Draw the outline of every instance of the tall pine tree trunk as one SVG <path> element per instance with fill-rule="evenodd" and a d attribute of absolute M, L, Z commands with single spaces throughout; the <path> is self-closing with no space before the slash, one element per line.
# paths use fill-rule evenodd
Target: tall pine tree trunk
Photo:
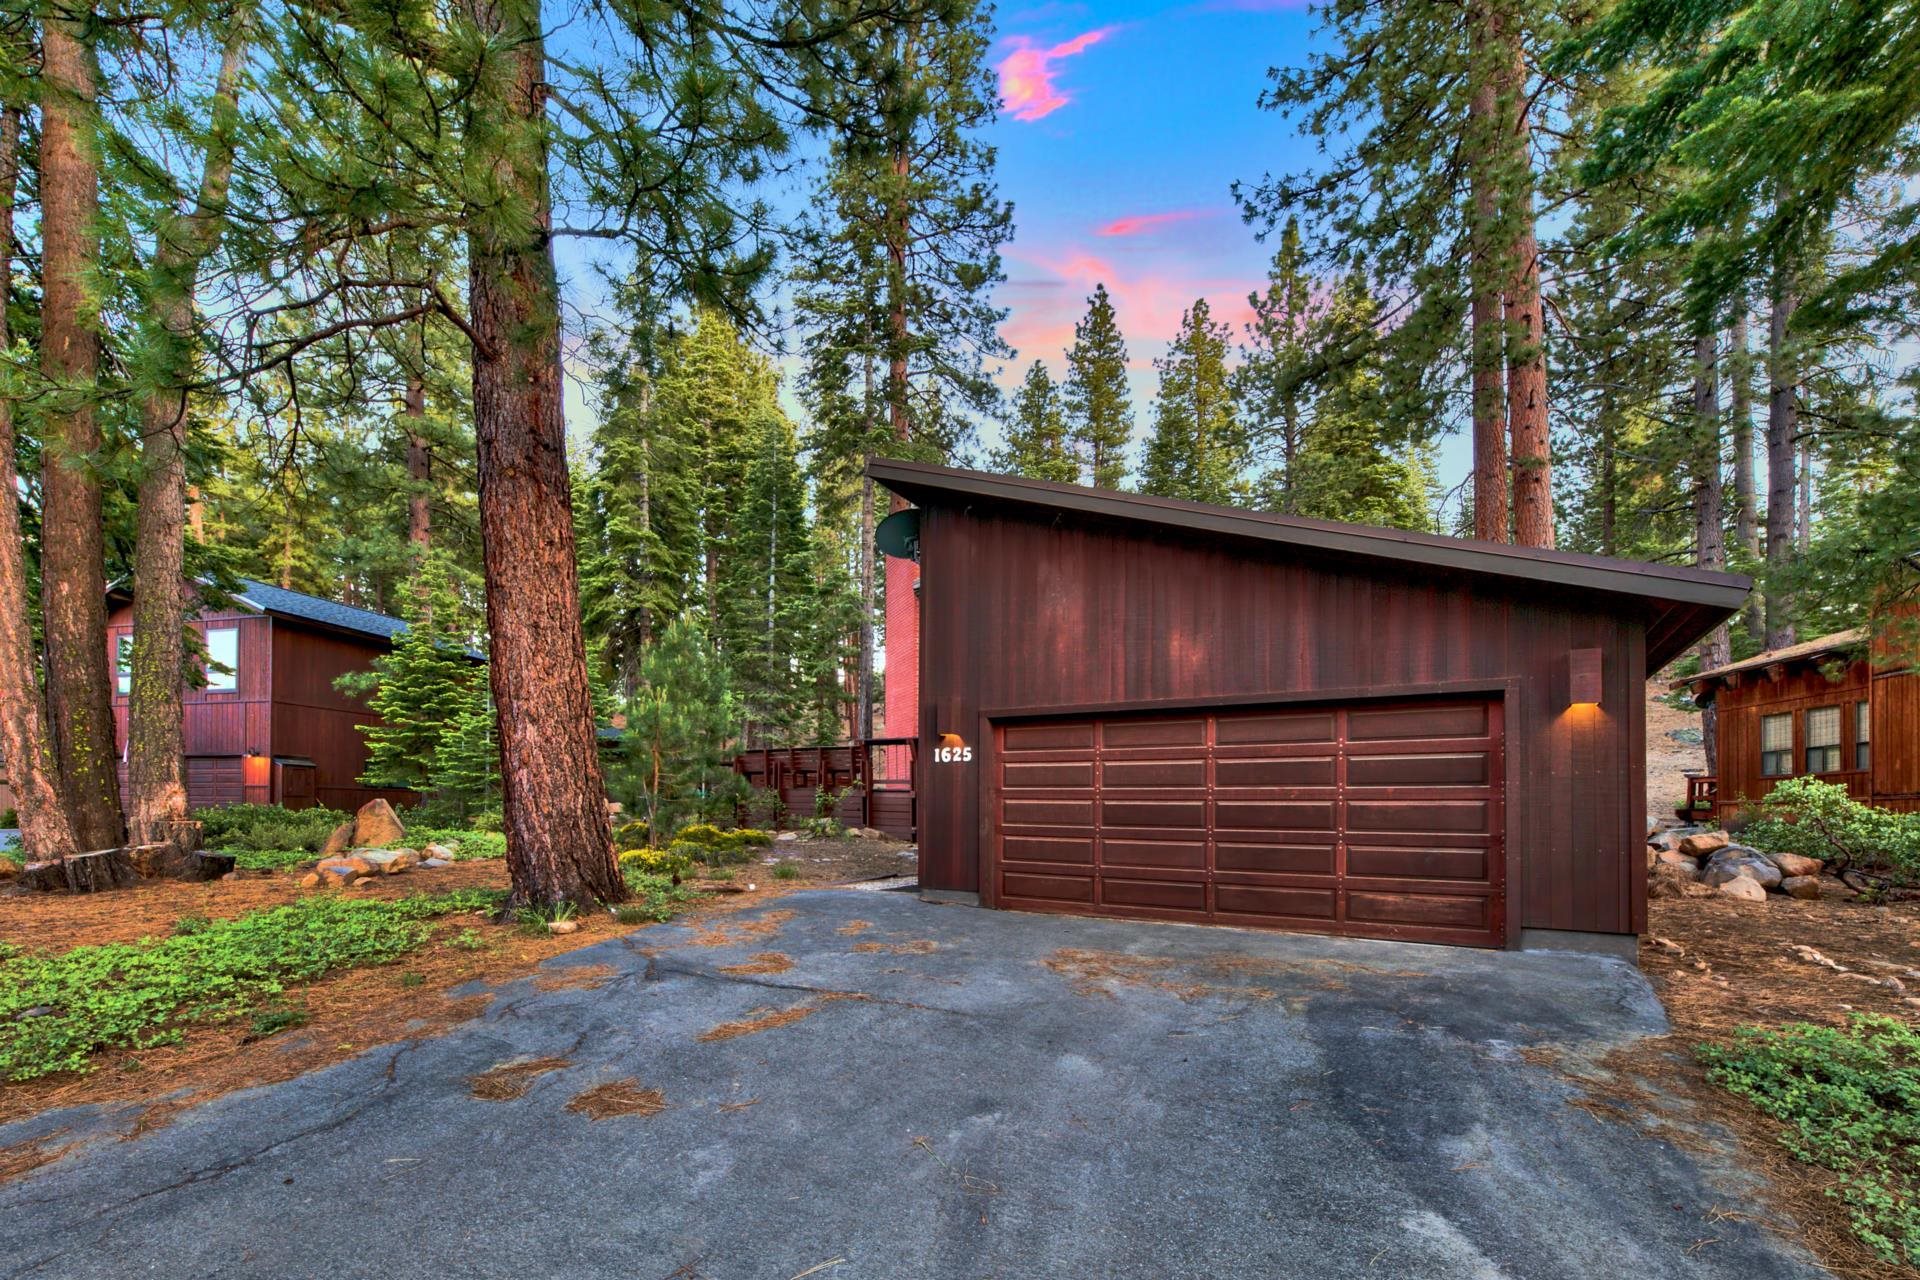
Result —
<path fill-rule="evenodd" d="M 403 407 L 407 439 L 405 459 L 410 486 L 408 540 L 417 561 L 423 560 L 431 549 L 431 507 L 429 487 L 431 480 L 431 444 L 422 431 L 425 415 L 425 383 L 423 374 L 416 373 L 409 376 Z"/>
<path fill-rule="evenodd" d="M 488 169 L 486 188 L 504 193 L 525 216 L 504 216 L 496 207 L 476 210 L 469 221 L 469 321 L 474 331 L 473 392 L 493 695 L 498 717 L 511 891 L 508 907 L 621 900 L 627 895 L 614 858 L 582 634 L 562 399 L 558 286 L 551 246 L 551 219 L 544 123 L 545 61 L 539 0 L 463 0 L 466 15 L 493 47 L 471 94 L 468 162 Z"/>
<path fill-rule="evenodd" d="M 1732 384 L 1729 398 L 1731 447 L 1734 455 L 1734 521 L 1736 545 L 1749 560 L 1758 560 L 1761 554 L 1755 469 L 1752 381 L 1753 371 L 1747 302 L 1743 297 L 1737 304 L 1730 328 L 1729 374 Z M 1751 593 L 1744 608 L 1744 620 L 1749 635 L 1757 640 L 1764 635 L 1764 612 L 1759 593 Z"/>
<path fill-rule="evenodd" d="M 1471 405 L 1473 448 L 1473 495 L 1475 538 L 1485 541 L 1506 542 L 1510 539 L 1505 408 L 1506 396 L 1504 358 L 1506 327 L 1502 307 L 1497 232 L 1500 221 L 1495 155 L 1500 133 L 1497 121 L 1497 89 L 1490 59 L 1498 27 L 1487 0 L 1481 0 L 1470 13 L 1475 46 L 1473 73 L 1476 81 L 1469 108 L 1471 207 L 1469 246 Z"/>
<path fill-rule="evenodd" d="M 189 387 L 194 373 L 195 294 L 199 268 L 221 235 L 233 158 L 237 92 L 249 40 L 251 12 L 237 9 L 216 83 L 209 136 L 195 209 L 188 215 L 169 217 L 157 237 L 149 302 L 155 383 L 141 398 L 141 460 L 134 571 L 134 645 L 130 686 L 128 761 L 131 839 L 140 844 L 166 840 L 188 815 L 182 697 L 183 641 L 187 608 L 184 567 L 187 496 L 185 457 Z"/>
<path fill-rule="evenodd" d="M 1778 264 L 1771 294 L 1767 364 L 1769 385 L 1767 424 L 1768 494 L 1766 516 L 1766 646 L 1771 649 L 1795 643 L 1793 600 L 1783 580 L 1794 552 L 1795 505 L 1798 475 L 1797 406 L 1798 378 L 1793 357 L 1791 323 L 1797 303 L 1796 288 L 1787 264 Z"/>
<path fill-rule="evenodd" d="M 80 841 L 90 850 L 118 846 L 123 838 L 105 625 L 103 505 L 95 459 L 102 442 L 95 407 L 99 313 L 90 280 L 97 263 L 98 183 L 94 56 L 83 40 L 84 22 L 51 15 L 44 24 L 40 180 L 43 279 L 41 369 L 51 389 L 43 430 L 43 526 L 52 536 L 43 539 L 41 597 L 47 664 L 47 699 L 55 757 Z"/>
<path fill-rule="evenodd" d="M 1693 425 L 1690 462 L 1697 565 L 1709 569 L 1723 569 L 1726 563 L 1724 493 L 1721 472 L 1721 433 L 1714 333 L 1705 327 L 1695 337 L 1693 384 Z M 1730 661 L 1730 636 L 1724 622 L 1709 633 L 1696 650 L 1702 670 L 1720 667 Z M 1702 733 L 1708 774 L 1717 773 L 1717 708 L 1711 703 L 1703 711 Z"/>
<path fill-rule="evenodd" d="M 858 635 L 859 654 L 856 711 L 856 736 L 863 742 L 874 736 L 874 622 L 876 599 L 875 496 L 873 480 L 863 467 L 860 514 L 859 583 L 861 614 Z M 870 463 L 869 453 L 864 460 Z"/>
<path fill-rule="evenodd" d="M 14 403 L 0 396 L 0 758 L 13 791 L 24 850 L 34 860 L 53 860 L 81 851 L 63 795 L 48 737 L 27 603 L 27 576 L 20 518 Z M 11 280 L 14 246 L 14 209 L 19 175 L 18 152 L 21 117 L 18 107 L 0 109 L 0 281 Z M 0 351 L 11 347 L 6 307 L 0 304 Z"/>
<path fill-rule="evenodd" d="M 1509 277 L 1505 292 L 1507 409 L 1512 455 L 1512 497 L 1515 543 L 1525 546 L 1552 548 L 1555 540 L 1550 461 L 1550 440 L 1539 250 L 1535 222 L 1531 137 L 1524 52 L 1518 16 L 1509 12 L 1500 27 L 1506 75 L 1499 91 L 1499 111 L 1507 130 L 1502 198 L 1512 239 L 1505 256 Z"/>

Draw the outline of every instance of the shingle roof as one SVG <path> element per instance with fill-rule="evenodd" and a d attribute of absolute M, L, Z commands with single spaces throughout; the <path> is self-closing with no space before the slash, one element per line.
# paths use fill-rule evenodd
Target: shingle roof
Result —
<path fill-rule="evenodd" d="M 400 618 L 327 600 L 253 580 L 241 579 L 242 590 L 235 597 L 241 603 L 263 612 L 299 619 L 330 627 L 393 641 L 406 632 L 408 624 Z"/>
<path fill-rule="evenodd" d="M 1722 677 L 1731 673 L 1767 667 L 1775 664 L 1806 660 L 1857 647 L 1867 641 L 1868 633 L 1864 628 L 1853 628 L 1777 649 L 1764 651 L 1749 658 L 1700 672 L 1689 678 L 1674 682 L 1673 688 L 1689 686 L 1695 682 Z"/>

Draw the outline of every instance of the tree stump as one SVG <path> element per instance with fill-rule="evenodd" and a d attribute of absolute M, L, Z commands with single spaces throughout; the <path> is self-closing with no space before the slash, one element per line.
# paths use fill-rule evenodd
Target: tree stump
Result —
<path fill-rule="evenodd" d="M 27 887 L 43 891 L 66 891 L 78 893 L 100 892 L 136 884 L 140 876 L 125 851 L 120 849 L 104 849 L 73 855 L 63 860 L 29 864 L 21 873 L 20 882 Z"/>
<path fill-rule="evenodd" d="M 130 864 L 140 876 L 155 879 L 174 879 L 197 882 L 213 880 L 234 870 L 236 860 L 233 854 L 182 848 L 176 841 L 133 846 L 126 851 Z"/>

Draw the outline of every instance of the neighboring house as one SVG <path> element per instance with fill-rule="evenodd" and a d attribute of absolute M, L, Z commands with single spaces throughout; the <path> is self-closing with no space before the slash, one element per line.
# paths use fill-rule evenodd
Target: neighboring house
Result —
<path fill-rule="evenodd" d="M 918 507 L 917 703 L 919 884 L 928 895 L 1029 911 L 1149 918 L 1487 946 L 1582 946 L 1631 957 L 1646 918 L 1645 680 L 1745 602 L 1751 581 L 1736 575 L 1301 519 L 896 461 L 872 462 L 869 475 Z M 888 730 L 900 732 L 900 685 L 888 687 Z M 902 646 L 898 627 L 888 630 L 890 681 Z"/>
<path fill-rule="evenodd" d="M 378 796 L 405 805 L 418 798 L 411 790 L 370 788 L 359 781 L 369 753 L 358 725 L 378 723 L 361 698 L 335 689 L 336 677 L 369 669 L 407 627 L 399 618 L 244 579 L 230 609 L 205 610 L 190 624 L 203 635 L 209 660 L 204 687 L 185 690 L 185 749 L 190 805 L 195 808 L 238 803 L 275 803 L 298 809 L 318 805 L 350 810 Z M 124 793 L 132 619 L 131 594 L 117 589 L 109 598 L 108 646 L 117 674 L 114 707 Z"/>
<path fill-rule="evenodd" d="M 1811 775 L 1846 787 L 1853 798 L 1895 810 L 1920 811 L 1920 674 L 1911 663 L 1895 660 L 1886 645 L 1873 645 L 1863 628 L 1836 633 L 1705 671 L 1673 685 L 1690 689 L 1697 704 L 1717 709 L 1717 773 L 1691 780 L 1687 809 L 1729 820 L 1747 804 L 1762 798 L 1782 779 Z"/>

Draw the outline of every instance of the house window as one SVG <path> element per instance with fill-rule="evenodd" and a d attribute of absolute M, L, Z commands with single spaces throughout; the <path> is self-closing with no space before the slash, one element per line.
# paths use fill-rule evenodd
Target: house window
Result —
<path fill-rule="evenodd" d="M 1793 718 L 1791 714 L 1762 716 L 1760 724 L 1761 734 L 1761 772 L 1763 776 L 1774 777 L 1787 775 L 1792 771 L 1793 740 Z"/>
<path fill-rule="evenodd" d="M 1854 723 L 1855 758 L 1854 769 L 1864 771 L 1871 769 L 1870 705 L 1866 700 L 1854 703 Z"/>
<path fill-rule="evenodd" d="M 1836 706 L 1808 709 L 1805 719 L 1805 772 L 1809 774 L 1837 773 L 1841 768 L 1841 709 Z"/>
<path fill-rule="evenodd" d="M 206 676 L 206 688 L 210 691 L 236 691 L 238 684 L 238 629 L 234 627 L 209 627 L 205 634 L 207 655 Z"/>
<path fill-rule="evenodd" d="M 131 688 L 133 639 L 131 635 L 122 635 L 117 638 L 116 647 L 116 692 L 123 696 L 130 695 Z"/>

